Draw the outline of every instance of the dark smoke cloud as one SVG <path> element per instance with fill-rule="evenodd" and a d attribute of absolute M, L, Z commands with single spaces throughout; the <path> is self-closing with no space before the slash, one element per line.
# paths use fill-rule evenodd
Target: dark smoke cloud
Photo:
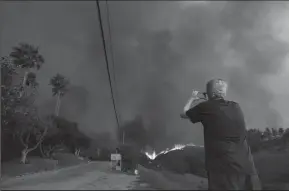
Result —
<path fill-rule="evenodd" d="M 88 102 L 89 91 L 83 86 L 81 86 L 69 85 L 68 88 L 69 92 L 68 90 L 65 95 L 61 98 L 61 104 L 59 112 L 59 116 L 73 120 L 78 119 L 80 119 L 86 115 L 87 108 L 89 107 Z M 40 103 L 40 107 L 43 114 L 50 114 L 55 112 L 56 100 L 58 98 L 52 96 L 52 91 L 51 94 L 51 98 L 46 100 L 46 101 Z"/>
<path fill-rule="evenodd" d="M 274 20 L 273 13 L 282 12 L 285 2 L 206 2 L 148 2 L 117 1 L 109 3 L 112 32 L 112 43 L 114 52 L 117 96 L 117 104 L 122 121 L 133 120 L 136 115 L 143 115 L 146 124 L 152 128 L 165 125 L 167 139 L 160 141 L 169 144 L 177 142 L 202 142 L 200 125 L 192 125 L 179 119 L 179 113 L 190 95 L 193 88 L 204 90 L 205 83 L 212 78 L 223 78 L 229 82 L 229 99 L 235 100 L 240 103 L 244 111 L 249 128 L 259 128 L 263 129 L 268 125 L 280 124 L 282 120 L 277 112 L 273 111 L 269 104 L 276 95 L 269 88 L 263 85 L 263 78 L 269 75 L 276 75 L 282 66 L 282 62 L 288 51 L 288 45 L 276 39 L 272 31 L 271 24 Z M 6 51 L 17 42 L 23 40 L 40 45 L 44 55 L 48 61 L 42 70 L 40 80 L 45 84 L 50 76 L 57 72 L 62 73 L 70 78 L 73 84 L 84 87 L 88 91 L 85 115 L 79 121 L 85 121 L 85 128 L 90 131 L 114 131 L 115 125 L 109 89 L 95 7 L 95 2 L 48 2 L 6 3 L 7 10 L 4 25 L 4 41 L 0 44 Z M 41 100 L 45 101 L 51 94 L 43 84 Z M 104 2 L 102 2 L 102 11 L 105 16 Z M 268 115 L 272 117 L 269 123 L 266 119 Z M 105 29 L 107 35 L 107 25 Z"/>
<path fill-rule="evenodd" d="M 122 61 L 118 59 L 120 66 L 125 65 L 127 75 L 122 75 L 118 72 L 119 78 L 136 73 L 140 82 L 133 84 L 128 82 L 133 78 L 122 78 L 124 82 L 119 87 L 134 86 L 134 93 L 143 98 L 138 109 L 147 117 L 159 119 L 161 121 L 165 120 L 168 127 L 167 134 L 174 134 L 181 130 L 180 140 L 185 137 L 183 132 L 190 132 L 189 130 L 184 130 L 185 125 L 178 121 L 177 117 L 192 88 L 204 89 L 204 85 L 207 80 L 216 77 L 223 78 L 230 83 L 229 98 L 239 102 L 245 112 L 249 128 L 259 128 L 263 129 L 268 125 L 273 125 L 264 119 L 269 115 L 274 123 L 280 124 L 280 116 L 273 112 L 269 104 L 275 95 L 268 88 L 261 85 L 263 76 L 275 74 L 280 70 L 282 62 L 288 51 L 288 45 L 275 39 L 271 32 L 270 24 L 271 18 L 267 16 L 270 11 L 282 11 L 282 4 L 277 4 L 265 2 L 212 2 L 205 4 L 193 5 L 185 9 L 180 9 L 177 2 L 166 3 L 162 2 L 154 2 L 148 16 L 144 10 L 138 10 L 139 15 L 144 19 L 144 26 L 139 30 L 139 20 L 130 19 L 122 20 L 121 15 L 114 15 L 114 23 L 125 24 L 129 22 L 131 26 L 128 31 L 121 33 L 118 37 L 134 40 L 135 46 L 131 52 L 125 54 L 127 60 L 131 57 L 131 61 Z M 123 13 L 130 8 L 125 2 L 114 6 Z M 121 54 L 124 43 L 120 43 L 117 52 Z M 132 26 L 136 26 L 136 34 L 131 34 Z M 192 130 L 187 137 L 194 137 Z M 116 27 L 114 36 L 118 36 Z M 137 74 L 136 65 L 140 68 Z M 135 111 L 129 110 L 133 116 Z M 126 98 L 131 100 L 131 96 L 126 96 Z M 116 10 L 111 12 L 116 14 Z M 135 54 L 135 49 L 139 50 Z M 198 131 L 194 131 L 198 135 Z"/>
<path fill-rule="evenodd" d="M 87 103 L 88 99 L 89 93 L 87 89 L 82 86 L 70 86 L 68 91 L 61 101 L 61 107 L 60 114 L 67 118 L 71 119 L 75 119 L 83 117 L 86 115 L 87 108 L 89 107 L 88 102 Z"/>

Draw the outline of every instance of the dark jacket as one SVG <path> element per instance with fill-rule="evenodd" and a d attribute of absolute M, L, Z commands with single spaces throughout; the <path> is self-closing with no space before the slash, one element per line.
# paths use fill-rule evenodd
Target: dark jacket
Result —
<path fill-rule="evenodd" d="M 192 123 L 202 122 L 204 129 L 204 136 L 206 160 L 206 166 L 208 171 L 223 172 L 237 172 L 249 174 L 255 174 L 256 172 L 250 149 L 247 143 L 246 136 L 246 128 L 243 113 L 238 103 L 221 99 L 216 99 L 214 100 L 209 100 L 201 103 L 187 111 L 186 114 L 190 119 Z"/>

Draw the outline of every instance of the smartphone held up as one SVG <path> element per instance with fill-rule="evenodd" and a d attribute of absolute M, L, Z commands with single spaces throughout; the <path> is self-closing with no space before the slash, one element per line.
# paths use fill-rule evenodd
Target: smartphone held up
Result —
<path fill-rule="evenodd" d="M 195 97 L 199 97 L 197 98 L 207 100 L 208 98 L 207 97 L 207 93 L 206 92 L 202 92 L 194 90 L 193 91 L 192 96 Z"/>

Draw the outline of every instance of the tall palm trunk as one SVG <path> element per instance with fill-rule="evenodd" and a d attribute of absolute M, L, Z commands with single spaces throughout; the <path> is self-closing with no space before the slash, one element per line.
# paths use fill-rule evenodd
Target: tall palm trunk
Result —
<path fill-rule="evenodd" d="M 59 99 L 58 103 L 57 116 L 59 115 L 61 104 L 61 96 L 59 94 L 58 101 Z"/>
<path fill-rule="evenodd" d="M 57 95 L 57 100 L 55 110 L 55 116 L 58 116 L 59 114 L 61 102 L 60 93 L 60 91 Z"/>
<path fill-rule="evenodd" d="M 20 97 L 22 97 L 25 91 L 26 83 L 28 75 L 29 72 L 27 71 L 25 71 L 22 83 L 22 88 L 23 88 L 21 92 L 20 93 Z"/>
<path fill-rule="evenodd" d="M 58 99 L 58 94 L 57 96 L 55 108 L 55 112 L 54 110 L 55 116 L 59 116 L 57 114 L 58 102 L 59 102 Z"/>

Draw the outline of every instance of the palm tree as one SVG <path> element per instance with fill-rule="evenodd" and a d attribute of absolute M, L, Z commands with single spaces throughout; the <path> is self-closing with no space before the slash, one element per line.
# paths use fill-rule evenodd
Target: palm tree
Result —
<path fill-rule="evenodd" d="M 2 57 L 0 58 L 1 70 L 1 89 L 7 87 L 11 86 L 12 82 L 12 79 L 13 75 L 17 74 L 15 66 L 11 61 L 12 60 L 8 57 Z"/>
<path fill-rule="evenodd" d="M 25 72 L 24 75 L 22 83 L 22 87 L 21 96 L 23 95 L 25 87 L 28 86 L 35 88 L 38 84 L 36 81 L 36 74 L 30 70 L 33 69 L 39 70 L 44 62 L 44 58 L 43 57 L 39 52 L 38 47 L 33 47 L 35 46 L 25 43 L 20 43 L 19 46 L 13 47 L 13 51 L 10 54 L 10 58 L 11 58 L 14 65 L 18 68 L 24 69 Z"/>
<path fill-rule="evenodd" d="M 62 75 L 60 74 L 56 74 L 55 76 L 50 79 L 50 84 L 52 87 L 52 92 L 53 96 L 57 96 L 57 100 L 55 110 L 55 116 L 57 116 L 59 115 L 59 111 L 61 102 L 61 97 L 63 97 L 67 91 L 67 87 L 69 84 L 69 80 Z"/>

